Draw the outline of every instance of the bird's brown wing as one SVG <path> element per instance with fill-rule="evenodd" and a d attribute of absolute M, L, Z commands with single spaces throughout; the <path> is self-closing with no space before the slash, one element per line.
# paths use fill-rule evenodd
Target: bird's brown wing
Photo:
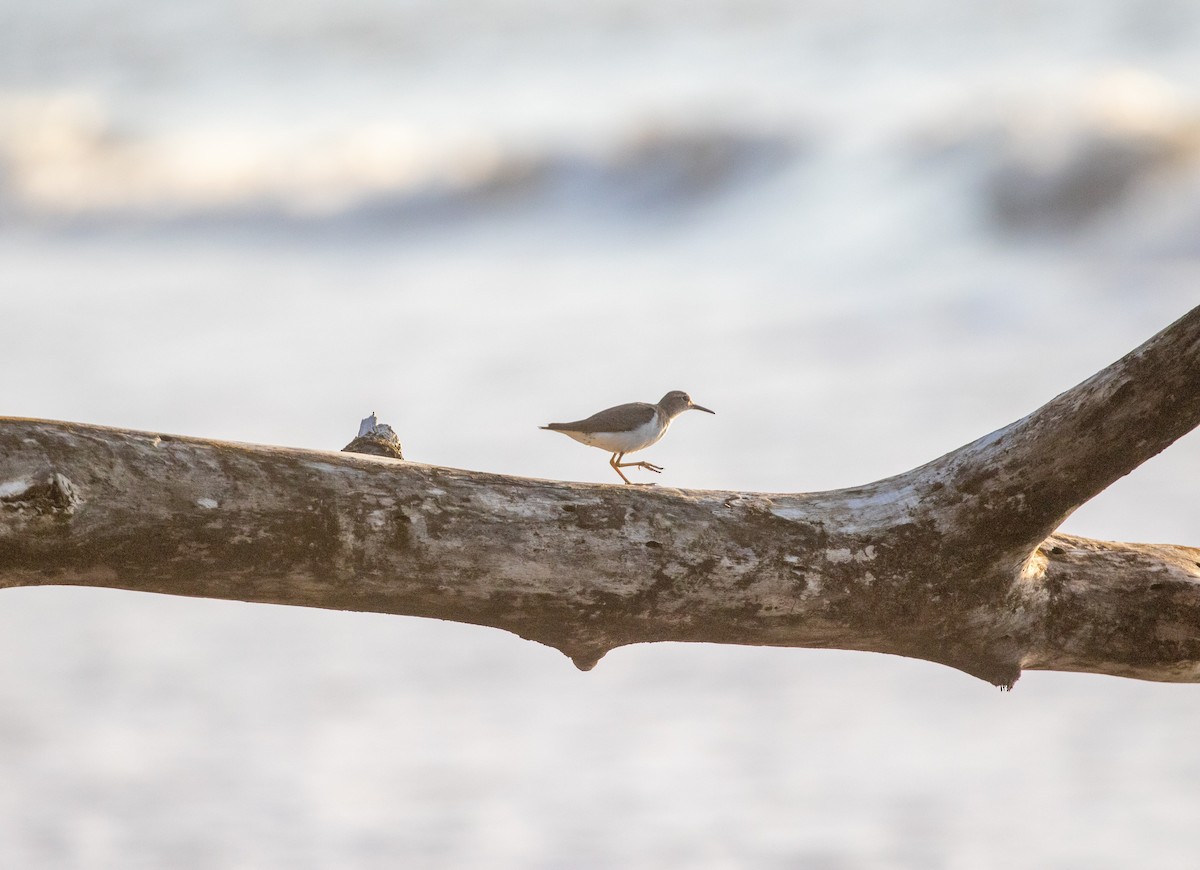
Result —
<path fill-rule="evenodd" d="M 585 419 L 567 423 L 551 423 L 543 428 L 554 430 L 586 433 L 621 432 L 635 429 L 651 421 L 657 412 L 657 406 L 641 402 L 618 405 L 601 411 Z"/>

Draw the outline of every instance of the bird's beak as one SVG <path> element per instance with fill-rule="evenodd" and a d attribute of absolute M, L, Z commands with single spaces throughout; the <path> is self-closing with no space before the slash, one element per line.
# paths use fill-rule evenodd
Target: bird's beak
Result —
<path fill-rule="evenodd" d="M 690 403 L 690 409 L 702 411 L 711 414 L 715 414 L 715 412 L 705 407 L 697 405 L 694 403 Z"/>

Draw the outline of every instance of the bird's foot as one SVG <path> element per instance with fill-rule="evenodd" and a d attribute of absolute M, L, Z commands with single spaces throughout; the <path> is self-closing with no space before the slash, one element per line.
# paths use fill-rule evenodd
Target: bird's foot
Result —
<path fill-rule="evenodd" d="M 657 473 L 662 473 L 664 469 L 662 467 L 643 461 L 638 463 L 638 466 L 647 470 Z"/>

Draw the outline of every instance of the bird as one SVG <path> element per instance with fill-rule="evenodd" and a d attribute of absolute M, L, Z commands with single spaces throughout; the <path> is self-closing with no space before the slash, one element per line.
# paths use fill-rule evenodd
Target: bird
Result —
<path fill-rule="evenodd" d="M 560 432 L 581 443 L 611 452 L 609 463 L 626 484 L 632 484 L 621 468 L 638 467 L 660 474 L 664 468 L 648 462 L 621 462 L 625 455 L 651 446 L 664 436 L 673 419 L 689 409 L 715 414 L 712 410 L 694 403 L 687 392 L 676 390 L 666 393 L 657 404 L 638 402 L 622 404 L 604 410 L 584 419 L 565 423 L 550 423 L 539 428 Z"/>

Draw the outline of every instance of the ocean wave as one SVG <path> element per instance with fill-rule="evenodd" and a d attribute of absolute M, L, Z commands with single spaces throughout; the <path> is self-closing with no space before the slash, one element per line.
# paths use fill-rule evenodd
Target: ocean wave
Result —
<path fill-rule="evenodd" d="M 1039 154 L 1017 153 L 1008 155 L 994 166 L 985 181 L 984 196 L 991 217 L 1000 229 L 1017 233 L 1078 230 L 1130 206 L 1135 199 L 1168 180 L 1200 156 L 1195 143 L 1185 138 L 1119 134 L 1083 128 L 1053 149 L 1054 155 L 1049 161 Z"/>
<path fill-rule="evenodd" d="M 991 227 L 1005 234 L 1036 235 L 1078 232 L 1115 217 L 1151 209 L 1161 213 L 1164 199 L 1178 198 L 1179 191 L 1193 189 L 1200 180 L 1200 112 L 1180 99 L 1164 81 L 1140 71 L 1127 70 L 1104 75 L 1072 94 L 1048 94 L 998 109 L 992 117 L 967 124 L 942 142 L 941 156 L 954 155 L 972 165 L 979 201 Z"/>
<path fill-rule="evenodd" d="M 539 149 L 491 142 L 420 143 L 410 133 L 380 127 L 347 131 L 321 141 L 291 142 L 279 135 L 254 137 L 245 131 L 141 134 L 121 129 L 92 101 L 70 97 L 38 101 L 0 100 L 0 211 L 8 220 L 62 226 L 129 223 L 208 224 L 276 221 L 292 224 L 380 223 L 461 219 L 538 208 L 630 216 L 685 212 L 786 169 L 803 150 L 797 136 L 718 125 L 655 126 L 616 133 L 603 144 L 544 143 Z"/>

